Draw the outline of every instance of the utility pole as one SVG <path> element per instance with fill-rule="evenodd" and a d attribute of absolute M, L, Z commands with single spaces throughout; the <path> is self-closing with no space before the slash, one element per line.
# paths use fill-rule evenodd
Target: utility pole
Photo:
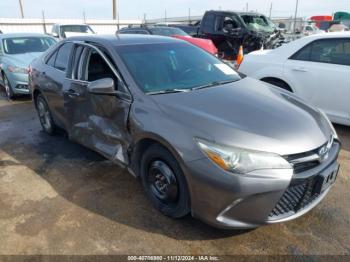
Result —
<path fill-rule="evenodd" d="M 22 0 L 19 0 L 19 3 L 21 15 L 22 20 L 24 18 L 24 14 Z"/>
<path fill-rule="evenodd" d="M 83 13 L 83 21 L 86 25 L 86 15 L 84 10 Z"/>
<path fill-rule="evenodd" d="M 191 24 L 191 10 L 189 7 L 188 12 L 188 24 Z"/>
<path fill-rule="evenodd" d="M 248 5 L 248 1 L 246 4 L 246 12 L 248 12 L 249 6 Z"/>
<path fill-rule="evenodd" d="M 296 29 L 297 19 L 297 14 L 298 10 L 299 0 L 296 0 L 295 17 L 294 15 L 294 28 L 293 29 L 294 33 L 296 33 Z"/>
<path fill-rule="evenodd" d="M 42 10 L 42 14 L 43 26 L 44 34 L 47 34 L 46 25 L 45 19 L 45 15 L 44 10 Z"/>
<path fill-rule="evenodd" d="M 144 18 L 143 18 L 145 26 L 147 24 L 146 17 L 146 13 L 144 13 Z"/>
<path fill-rule="evenodd" d="M 112 4 L 113 16 L 113 20 L 116 20 L 117 14 L 117 10 L 116 12 L 117 6 L 117 0 L 112 0 Z"/>
<path fill-rule="evenodd" d="M 167 10 L 165 8 L 165 12 L 164 21 L 167 22 Z"/>
<path fill-rule="evenodd" d="M 273 3 L 271 2 L 269 14 L 269 18 L 271 19 L 272 13 Z"/>

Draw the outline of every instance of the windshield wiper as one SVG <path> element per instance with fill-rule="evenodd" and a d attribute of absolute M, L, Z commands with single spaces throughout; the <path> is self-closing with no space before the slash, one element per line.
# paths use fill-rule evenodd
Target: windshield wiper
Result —
<path fill-rule="evenodd" d="M 215 81 L 205 85 L 194 87 L 189 90 L 196 90 L 212 87 L 225 84 L 230 83 L 237 81 L 238 80 L 228 80 L 224 81 Z"/>
<path fill-rule="evenodd" d="M 184 92 L 188 92 L 192 89 L 164 89 L 166 90 L 162 90 L 149 92 L 145 93 L 148 95 L 153 95 L 162 94 L 173 93 Z"/>

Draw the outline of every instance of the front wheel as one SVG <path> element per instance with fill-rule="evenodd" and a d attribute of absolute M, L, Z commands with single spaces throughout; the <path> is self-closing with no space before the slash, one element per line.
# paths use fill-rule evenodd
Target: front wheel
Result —
<path fill-rule="evenodd" d="M 57 128 L 54 122 L 50 111 L 47 103 L 45 99 L 42 94 L 39 94 L 36 99 L 36 107 L 41 125 L 44 131 L 49 134 L 52 135 L 56 133 L 57 129 Z"/>
<path fill-rule="evenodd" d="M 178 218 L 186 216 L 190 211 L 190 198 L 186 180 L 178 163 L 171 153 L 163 147 L 159 145 L 152 145 L 144 154 L 141 160 L 141 177 L 143 186 L 148 197 L 156 208 L 165 215 L 174 218 Z"/>

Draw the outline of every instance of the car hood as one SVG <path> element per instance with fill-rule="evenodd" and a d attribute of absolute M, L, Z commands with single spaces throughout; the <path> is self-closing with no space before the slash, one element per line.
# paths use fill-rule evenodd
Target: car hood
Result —
<path fill-rule="evenodd" d="M 33 60 L 39 57 L 42 53 L 43 52 L 34 52 L 30 53 L 26 53 L 22 54 L 10 55 L 7 56 L 10 61 L 11 61 L 13 65 L 17 66 L 28 67 Z"/>
<path fill-rule="evenodd" d="M 203 49 L 212 54 L 217 54 L 218 52 L 218 50 L 212 41 L 213 40 L 205 39 L 196 38 L 189 36 L 180 36 L 176 35 L 172 37 L 174 37 L 191 43 Z"/>
<path fill-rule="evenodd" d="M 158 95 L 152 97 L 166 117 L 183 124 L 186 129 L 193 130 L 192 136 L 210 140 L 219 144 L 286 155 L 304 152 L 316 149 L 328 141 L 331 136 L 332 131 L 326 119 L 315 109 L 307 105 L 295 96 L 277 88 L 268 86 L 259 81 L 248 78 L 232 83 L 220 86 L 188 92 Z"/>

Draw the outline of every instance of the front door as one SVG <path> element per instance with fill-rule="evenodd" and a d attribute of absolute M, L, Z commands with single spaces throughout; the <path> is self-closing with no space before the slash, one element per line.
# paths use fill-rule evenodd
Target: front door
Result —
<path fill-rule="evenodd" d="M 124 84 L 121 80 L 112 61 L 105 53 L 93 46 L 77 44 L 76 49 L 77 53 L 82 53 L 75 56 L 77 61 L 74 66 L 70 88 L 66 92 L 65 98 L 67 111 L 70 115 L 70 125 L 69 134 L 71 138 L 100 153 L 111 160 L 115 160 L 124 164 L 128 164 L 127 151 L 130 141 L 130 136 L 127 127 L 128 116 L 131 100 L 125 97 L 130 97 L 130 95 L 122 96 L 100 95 L 88 93 L 88 83 L 105 78 L 113 78 L 116 90 L 126 93 Z"/>

